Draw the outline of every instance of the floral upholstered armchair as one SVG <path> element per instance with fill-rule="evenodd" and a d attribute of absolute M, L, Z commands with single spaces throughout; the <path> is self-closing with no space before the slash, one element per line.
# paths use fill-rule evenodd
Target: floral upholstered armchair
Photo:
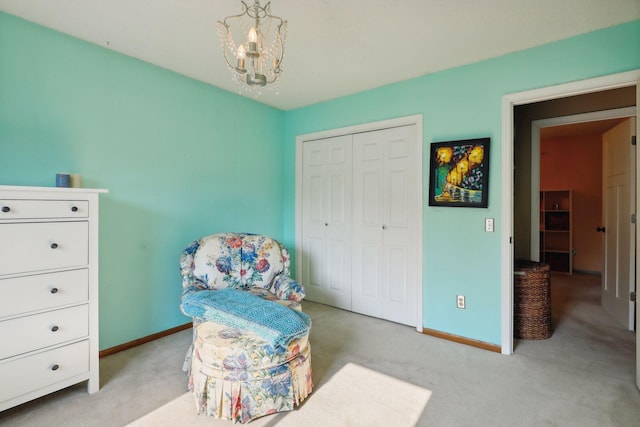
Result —
<path fill-rule="evenodd" d="M 305 293 L 301 285 L 290 276 L 290 259 L 288 251 L 281 243 L 267 236 L 244 233 L 223 233 L 208 236 L 193 242 L 184 250 L 180 258 L 180 270 L 182 278 L 183 290 L 182 298 L 191 293 L 206 290 L 232 288 L 245 290 L 269 300 L 275 300 L 289 306 L 294 305 L 304 299 Z"/>
<path fill-rule="evenodd" d="M 267 236 L 242 233 L 224 233 L 205 237 L 191 243 L 181 254 L 180 262 L 183 290 L 180 307 L 184 314 L 193 317 L 193 341 L 185 359 L 184 370 L 189 372 L 188 387 L 195 397 L 197 411 L 215 417 L 243 423 L 258 417 L 278 412 L 292 410 L 313 391 L 309 337 L 311 321 L 308 315 L 302 312 L 300 301 L 306 296 L 303 287 L 291 277 L 289 253 L 282 244 Z"/>

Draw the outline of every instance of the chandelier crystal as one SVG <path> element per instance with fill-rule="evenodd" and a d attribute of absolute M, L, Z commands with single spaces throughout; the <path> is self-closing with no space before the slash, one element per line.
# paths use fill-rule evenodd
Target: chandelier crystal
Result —
<path fill-rule="evenodd" d="M 217 23 L 218 32 L 225 60 L 241 90 L 252 91 L 258 96 L 263 90 L 273 90 L 282 70 L 287 30 L 287 21 L 271 14 L 269 1 L 263 8 L 258 0 L 256 0 L 252 6 L 248 6 L 245 1 L 241 1 L 243 9 L 241 14 L 227 17 Z"/>

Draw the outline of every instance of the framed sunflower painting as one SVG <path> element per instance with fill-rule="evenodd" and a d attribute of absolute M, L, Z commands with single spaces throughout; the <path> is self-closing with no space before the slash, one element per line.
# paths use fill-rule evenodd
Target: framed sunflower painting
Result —
<path fill-rule="evenodd" d="M 433 143 L 431 144 L 430 161 L 429 206 L 470 207 L 486 208 L 488 204 L 488 186 L 490 138 L 473 139 Z"/>

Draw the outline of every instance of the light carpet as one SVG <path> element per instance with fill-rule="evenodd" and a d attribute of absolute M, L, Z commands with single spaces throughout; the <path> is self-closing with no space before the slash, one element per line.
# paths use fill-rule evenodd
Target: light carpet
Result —
<path fill-rule="evenodd" d="M 302 404 L 293 411 L 261 417 L 248 424 L 254 427 L 324 427 L 328 426 L 339 427 L 385 427 L 389 426 L 408 427 L 415 426 L 431 396 L 431 391 L 352 363 L 348 363 L 314 391 Z M 194 398 L 190 392 L 181 396 L 128 425 L 128 427 L 195 426 L 230 426 L 231 422 L 197 414 Z"/>

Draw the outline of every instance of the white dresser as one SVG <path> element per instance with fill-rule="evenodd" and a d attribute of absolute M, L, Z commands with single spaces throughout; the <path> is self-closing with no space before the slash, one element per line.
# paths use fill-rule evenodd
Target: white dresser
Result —
<path fill-rule="evenodd" d="M 99 387 L 98 352 L 98 197 L 107 190 L 62 188 L 0 186 L 0 411 L 83 381 L 87 381 L 88 393 L 96 393 Z"/>

